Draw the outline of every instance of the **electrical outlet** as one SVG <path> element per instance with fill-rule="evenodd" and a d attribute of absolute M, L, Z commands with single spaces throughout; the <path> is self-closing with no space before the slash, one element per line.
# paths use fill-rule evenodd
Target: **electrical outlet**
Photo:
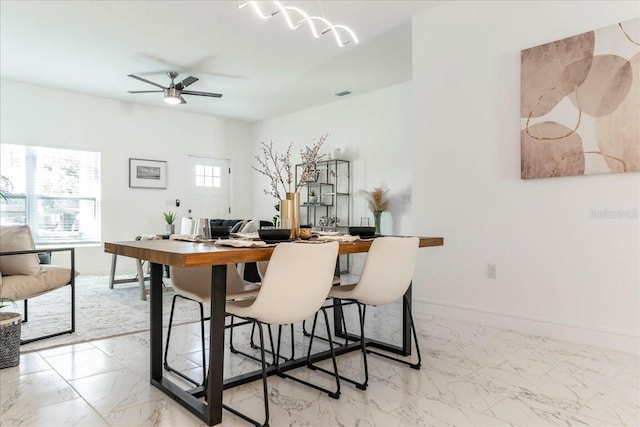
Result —
<path fill-rule="evenodd" d="M 494 264 L 488 264 L 487 267 L 487 277 L 491 279 L 496 279 L 496 265 Z"/>

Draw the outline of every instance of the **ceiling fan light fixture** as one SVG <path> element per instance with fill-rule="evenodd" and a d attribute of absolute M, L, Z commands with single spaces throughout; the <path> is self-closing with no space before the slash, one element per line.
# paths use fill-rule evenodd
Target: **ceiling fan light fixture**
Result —
<path fill-rule="evenodd" d="M 164 102 L 171 105 L 186 104 L 186 101 L 183 97 L 183 95 L 204 96 L 218 98 L 222 97 L 222 94 L 209 92 L 186 90 L 187 88 L 199 80 L 197 77 L 189 76 L 176 84 L 174 80 L 178 77 L 179 73 L 175 72 L 168 72 L 167 74 L 171 81 L 170 85 L 166 87 L 154 82 L 138 76 L 131 74 L 127 76 L 154 86 L 161 90 L 127 91 L 130 93 L 138 94 L 139 93 L 163 93 Z"/>
<path fill-rule="evenodd" d="M 182 103 L 181 98 L 180 91 L 174 88 L 166 88 L 168 89 L 164 89 L 164 99 L 165 103 L 172 105 L 176 105 Z"/>

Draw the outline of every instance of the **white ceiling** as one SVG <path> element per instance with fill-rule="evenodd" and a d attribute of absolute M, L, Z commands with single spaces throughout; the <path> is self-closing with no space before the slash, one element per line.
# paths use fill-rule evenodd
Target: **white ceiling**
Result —
<path fill-rule="evenodd" d="M 281 13 L 268 20 L 260 20 L 249 6 L 238 10 L 239 1 L 2 1 L 0 5 L 0 71 L 2 79 L 11 80 L 139 103 L 253 121 L 264 119 L 338 100 L 335 93 L 345 90 L 358 94 L 411 79 L 411 17 L 440 3 L 435 1 L 281 1 L 287 6 L 298 6 L 313 15 L 323 15 L 333 23 L 350 26 L 360 38 L 360 44 L 349 43 L 341 49 L 330 34 L 314 40 L 307 28 L 288 29 Z M 189 90 L 224 93 L 221 99 L 185 95 L 187 105 L 167 106 L 159 93 L 132 95 L 127 90 L 154 90 L 154 87 L 130 78 L 126 74 L 136 74 L 165 86 L 169 83 L 166 71 L 181 71 L 180 80 L 190 74 L 200 79 Z M 271 2 L 265 2 L 264 10 L 275 8 Z"/>

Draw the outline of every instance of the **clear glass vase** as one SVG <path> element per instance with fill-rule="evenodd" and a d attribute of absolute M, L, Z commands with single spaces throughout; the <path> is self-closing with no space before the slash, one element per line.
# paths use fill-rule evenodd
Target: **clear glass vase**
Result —
<path fill-rule="evenodd" d="M 380 226 L 381 221 L 381 217 L 382 211 L 373 211 L 374 217 L 375 233 L 379 235 L 381 234 L 381 224 Z"/>

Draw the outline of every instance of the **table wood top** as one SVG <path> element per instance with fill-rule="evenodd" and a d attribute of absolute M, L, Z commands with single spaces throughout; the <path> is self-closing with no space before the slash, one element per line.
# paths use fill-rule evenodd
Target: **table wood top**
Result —
<path fill-rule="evenodd" d="M 225 246 L 216 246 L 213 242 L 201 243 L 173 240 L 146 240 L 138 241 L 104 242 L 104 252 L 149 261 L 154 263 L 184 267 L 189 267 L 205 265 L 217 265 L 235 263 L 244 263 L 268 260 L 276 246 L 245 248 L 237 248 Z M 358 240 L 353 242 L 340 242 L 339 254 L 349 254 L 367 252 L 373 240 Z M 419 237 L 421 247 L 443 246 L 445 240 L 441 237 Z"/>

